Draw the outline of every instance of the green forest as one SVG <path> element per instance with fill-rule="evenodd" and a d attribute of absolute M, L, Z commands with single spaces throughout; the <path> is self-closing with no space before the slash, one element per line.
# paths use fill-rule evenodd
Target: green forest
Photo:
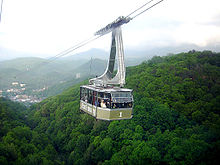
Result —
<path fill-rule="evenodd" d="M 211 165 L 220 163 L 218 159 L 220 150 L 220 54 L 209 51 L 190 51 L 186 53 L 174 54 L 163 57 L 156 56 L 149 60 L 137 66 L 127 67 L 126 88 L 133 89 L 134 101 L 133 118 L 129 120 L 107 121 L 98 120 L 79 110 L 79 89 L 80 85 L 89 83 L 85 81 L 73 86 L 56 96 L 50 97 L 39 103 L 27 108 L 20 104 L 11 102 L 5 98 L 0 98 L 0 164 L 33 165 L 43 164 L 47 165 L 60 164 L 74 165 L 95 164 L 111 165 L 126 164 L 132 165 L 137 164 L 209 164 Z"/>

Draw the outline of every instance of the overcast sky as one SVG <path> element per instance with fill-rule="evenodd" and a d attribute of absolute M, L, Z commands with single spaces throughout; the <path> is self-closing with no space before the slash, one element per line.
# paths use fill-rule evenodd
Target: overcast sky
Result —
<path fill-rule="evenodd" d="M 0 25 L 0 56 L 6 56 L 5 50 L 11 50 L 16 52 L 22 56 L 22 54 L 33 54 L 40 57 L 53 56 L 66 49 L 92 36 L 98 30 L 114 20 L 119 16 L 125 16 L 148 1 L 150 0 L 4 0 L 3 4 L 2 17 Z M 122 27 L 123 36 L 125 49 L 141 49 L 174 46 L 185 44 L 194 44 L 201 47 L 205 47 L 209 45 L 220 48 L 220 0 L 165 0 L 155 7 L 141 15 Z M 111 35 L 107 35 L 79 50 L 82 51 L 92 48 L 100 48 L 108 51 L 110 48 Z"/>

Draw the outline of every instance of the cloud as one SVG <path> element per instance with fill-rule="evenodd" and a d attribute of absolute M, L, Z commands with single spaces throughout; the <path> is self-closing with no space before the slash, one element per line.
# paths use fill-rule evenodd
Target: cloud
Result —
<path fill-rule="evenodd" d="M 4 4 L 0 33 L 0 44 L 1 48 L 7 48 L 22 52 L 42 54 L 49 54 L 54 55 L 92 36 L 95 32 L 109 23 L 121 15 L 126 15 L 146 2 L 146 0 L 113 0 L 109 1 L 97 0 L 90 1 L 86 0 L 79 1 L 65 0 L 20 0 L 18 1 L 5 1 Z M 214 0 L 209 1 L 201 0 L 164 0 L 163 2 L 149 11 L 139 16 L 123 27 L 123 35 L 125 48 L 153 47 L 174 45 L 190 43 L 200 46 L 204 46 L 210 43 L 214 44 L 219 42 L 220 34 L 219 28 L 220 22 L 220 0 Z M 111 35 L 107 35 L 79 50 L 80 51 L 87 50 L 92 47 L 110 50 Z"/>
<path fill-rule="evenodd" d="M 210 19 L 210 20 L 205 23 L 206 25 L 210 25 L 210 24 L 214 26 L 220 27 L 220 13 L 218 14 L 217 14 Z"/>

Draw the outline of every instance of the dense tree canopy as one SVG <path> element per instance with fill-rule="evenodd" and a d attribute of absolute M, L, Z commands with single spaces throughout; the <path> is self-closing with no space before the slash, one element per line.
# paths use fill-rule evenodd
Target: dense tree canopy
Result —
<path fill-rule="evenodd" d="M 92 117 L 79 111 L 79 84 L 54 97 L 51 97 L 33 106 L 26 113 L 26 118 L 22 118 L 20 114 L 24 114 L 22 108 L 17 107 L 13 110 L 11 106 L 16 104 L 8 102 L 6 106 L 5 100 L 1 101 L 1 125 L 0 164 L 215 164 L 219 163 L 217 157 L 220 150 L 220 71 L 220 53 L 215 53 L 208 51 L 199 52 L 193 51 L 164 57 L 155 57 L 137 66 L 127 68 L 127 83 L 126 87 L 133 89 L 134 99 L 134 117 L 130 120 L 112 121 L 112 122 L 96 120 Z"/>

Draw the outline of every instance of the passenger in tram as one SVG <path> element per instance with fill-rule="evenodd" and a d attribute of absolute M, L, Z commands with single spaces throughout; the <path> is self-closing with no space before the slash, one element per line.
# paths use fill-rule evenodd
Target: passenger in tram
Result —
<path fill-rule="evenodd" d="M 115 103 L 115 108 L 119 108 L 119 103 Z"/>
<path fill-rule="evenodd" d="M 108 99 L 106 102 L 106 107 L 109 108 L 110 108 L 110 103 Z"/>
<path fill-rule="evenodd" d="M 121 108 L 125 108 L 125 104 L 123 102 L 121 105 Z"/>
<path fill-rule="evenodd" d="M 121 103 L 118 103 L 116 104 L 117 108 L 121 108 Z"/>
<path fill-rule="evenodd" d="M 99 106 L 99 103 L 96 99 L 95 102 L 95 106 Z"/>
<path fill-rule="evenodd" d="M 101 107 L 106 108 L 106 105 L 103 99 L 101 102 Z"/>
<path fill-rule="evenodd" d="M 113 109 L 120 108 L 132 108 L 132 103 L 112 103 L 112 107 Z"/>
<path fill-rule="evenodd" d="M 100 107 L 101 103 L 101 99 L 98 98 L 98 107 Z"/>
<path fill-rule="evenodd" d="M 116 108 L 116 104 L 114 102 L 112 105 L 113 109 L 115 109 Z"/>
<path fill-rule="evenodd" d="M 85 98 L 85 102 L 88 102 L 87 97 L 86 95 Z"/>

